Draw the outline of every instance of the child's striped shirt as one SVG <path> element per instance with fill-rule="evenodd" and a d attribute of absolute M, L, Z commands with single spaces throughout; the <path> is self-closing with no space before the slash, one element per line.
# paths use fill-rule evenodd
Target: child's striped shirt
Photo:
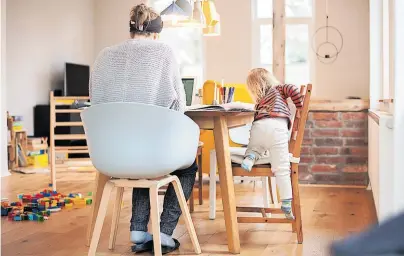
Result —
<path fill-rule="evenodd" d="M 290 97 L 293 102 L 296 106 L 296 108 L 302 108 L 303 98 L 298 87 L 290 84 L 286 84 L 284 85 L 280 85 L 274 86 L 267 90 L 267 91 L 263 97 L 257 101 L 255 108 L 257 112 L 256 113 L 254 119 L 255 121 L 260 120 L 266 118 L 270 118 L 279 117 L 288 119 L 288 127 L 290 130 L 291 122 L 291 113 L 286 99 Z"/>

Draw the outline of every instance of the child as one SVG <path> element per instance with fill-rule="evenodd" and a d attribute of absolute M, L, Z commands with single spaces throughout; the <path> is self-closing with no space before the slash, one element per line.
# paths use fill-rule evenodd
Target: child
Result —
<path fill-rule="evenodd" d="M 290 165 L 288 144 L 289 140 L 289 130 L 291 127 L 291 115 L 287 100 L 290 96 L 297 109 L 302 107 L 302 96 L 298 88 L 293 85 L 281 85 L 271 73 L 265 69 L 261 68 L 257 68 L 250 71 L 247 80 L 247 86 L 250 93 L 256 102 L 255 108 L 256 112 L 251 130 L 250 139 L 245 156 L 241 166 L 245 170 L 250 171 L 256 161 L 264 156 L 268 151 L 271 159 L 271 167 L 276 179 L 282 204 L 281 208 L 287 219 L 294 219 L 292 211 L 292 190 L 290 172 Z"/>

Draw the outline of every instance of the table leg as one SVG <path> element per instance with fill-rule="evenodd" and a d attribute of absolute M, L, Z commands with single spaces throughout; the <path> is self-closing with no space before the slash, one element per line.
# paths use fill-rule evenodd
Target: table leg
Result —
<path fill-rule="evenodd" d="M 105 185 L 110 178 L 110 177 L 103 174 L 97 171 L 95 182 L 95 188 L 93 194 L 93 200 L 90 214 L 89 219 L 87 231 L 86 244 L 88 246 L 90 246 L 92 236 L 95 224 L 96 218 L 97 217 L 100 204 L 103 192 Z"/>
<path fill-rule="evenodd" d="M 215 145 L 219 174 L 222 198 L 225 221 L 229 252 L 236 254 L 240 254 L 240 242 L 235 199 L 235 195 L 233 178 L 229 147 L 228 127 L 226 117 L 222 116 L 214 117 L 214 135 Z"/>

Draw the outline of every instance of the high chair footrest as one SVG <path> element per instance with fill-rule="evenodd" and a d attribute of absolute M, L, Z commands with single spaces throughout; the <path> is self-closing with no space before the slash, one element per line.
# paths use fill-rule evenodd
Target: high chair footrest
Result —
<path fill-rule="evenodd" d="M 255 213 L 261 213 L 263 212 L 268 213 L 279 214 L 283 214 L 283 211 L 279 208 L 272 208 L 254 207 L 236 207 L 236 211 L 238 212 Z"/>
<path fill-rule="evenodd" d="M 238 217 L 237 219 L 238 223 L 292 223 L 296 220 L 291 220 L 284 218 L 277 218 L 259 217 Z"/>

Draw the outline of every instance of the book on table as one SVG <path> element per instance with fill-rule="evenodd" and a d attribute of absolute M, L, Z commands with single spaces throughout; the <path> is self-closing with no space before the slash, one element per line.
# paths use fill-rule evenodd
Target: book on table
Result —
<path fill-rule="evenodd" d="M 224 104 L 216 105 L 194 105 L 186 107 L 186 111 L 226 111 L 230 112 L 234 111 L 241 112 L 253 112 L 254 110 L 254 104 L 239 102 L 233 102 Z"/>

